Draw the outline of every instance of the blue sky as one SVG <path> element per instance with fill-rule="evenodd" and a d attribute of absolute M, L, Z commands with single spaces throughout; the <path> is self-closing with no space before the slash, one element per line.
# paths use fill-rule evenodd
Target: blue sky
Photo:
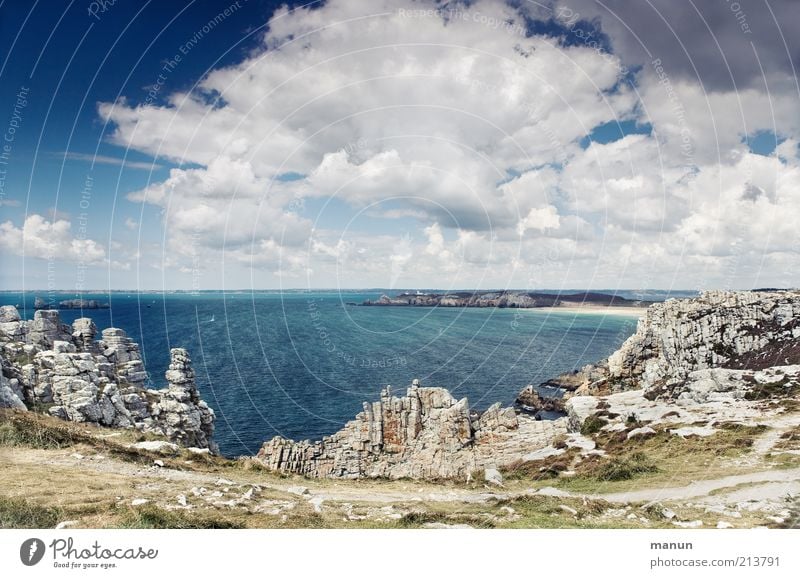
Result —
<path fill-rule="evenodd" d="M 0 245 L 3 249 L 0 288 L 138 288 L 147 289 L 416 286 L 691 288 L 796 284 L 791 272 L 800 242 L 773 223 L 794 207 L 799 95 L 770 30 L 753 15 L 753 36 L 745 36 L 723 10 L 707 15 L 722 51 L 715 56 L 690 17 L 671 15 L 690 60 L 669 49 L 653 13 L 633 10 L 625 28 L 591 1 L 508 4 L 491 0 L 465 3 L 333 1 L 291 11 L 271 2 L 108 3 L 75 2 L 4 3 L 0 9 L 0 119 L 7 146 L 0 170 Z M 758 68 L 735 55 L 752 41 L 762 58 Z M 648 31 L 650 44 L 633 48 L 626 30 Z M 729 77 L 719 77 L 713 56 L 726 61 Z"/>

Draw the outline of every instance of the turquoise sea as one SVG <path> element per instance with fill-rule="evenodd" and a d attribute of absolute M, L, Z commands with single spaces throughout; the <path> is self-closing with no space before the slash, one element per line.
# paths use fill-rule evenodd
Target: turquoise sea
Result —
<path fill-rule="evenodd" d="M 84 311 L 100 329 L 115 325 L 139 343 L 153 388 L 164 387 L 170 347 L 187 347 L 193 360 L 202 396 L 217 413 L 217 440 L 224 455 L 256 453 L 262 442 L 278 434 L 295 439 L 316 439 L 334 432 L 361 410 L 363 401 L 377 400 L 381 388 L 391 383 L 395 392 L 402 393 L 414 377 L 424 385 L 446 387 L 457 397 L 468 396 L 472 408 L 483 409 L 495 402 L 512 403 L 519 389 L 608 356 L 636 329 L 636 317 L 532 310 L 369 307 L 347 305 L 380 297 L 381 290 L 366 292 L 274 292 L 130 293 L 82 294 L 83 298 L 110 302 L 111 309 Z M 21 305 L 24 316 L 33 317 L 33 298 L 43 292 L 17 293 L 0 293 L 0 304 Z M 62 319 L 68 323 L 83 314 L 76 310 L 61 311 Z M 55 300 L 72 298 L 71 294 L 55 294 Z"/>

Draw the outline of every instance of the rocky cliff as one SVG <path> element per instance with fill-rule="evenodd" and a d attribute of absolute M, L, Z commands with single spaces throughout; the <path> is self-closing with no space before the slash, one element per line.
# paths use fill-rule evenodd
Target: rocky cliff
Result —
<path fill-rule="evenodd" d="M 22 320 L 15 306 L 5 306 L 0 309 L 0 361 L 2 368 L 0 387 L 0 407 L 43 411 L 65 420 L 128 428 L 161 434 L 182 445 L 217 450 L 212 438 L 214 429 L 214 412 L 199 397 L 189 356 L 185 349 L 171 349 L 171 362 L 166 375 L 168 386 L 160 390 L 145 389 L 146 375 L 138 345 L 119 328 L 104 329 L 100 340 L 96 340 L 97 328 L 90 318 L 79 318 L 71 326 L 61 323 L 58 311 L 38 310 L 31 321 Z"/>
<path fill-rule="evenodd" d="M 800 348 L 797 341 L 800 336 L 800 293 L 795 291 L 754 292 L 709 291 L 694 299 L 668 301 L 650 306 L 635 332 L 608 360 L 608 377 L 611 383 L 625 388 L 657 388 L 679 383 L 694 371 L 707 368 L 760 369 L 777 365 L 788 365 L 800 362 Z"/>
<path fill-rule="evenodd" d="M 500 404 L 496 404 L 478 416 L 471 416 L 467 399 L 455 400 L 446 389 L 420 386 L 416 379 L 403 397 L 393 397 L 389 388 L 382 390 L 379 402 L 365 403 L 363 411 L 340 431 L 318 442 L 295 442 L 278 436 L 265 443 L 256 458 L 272 470 L 297 473 L 312 477 L 362 478 L 369 477 L 430 479 L 445 478 L 469 478 L 474 471 L 491 470 L 518 460 L 526 453 L 549 444 L 555 436 L 566 431 L 566 424 L 559 422 L 540 422 L 524 416 L 517 416 L 512 408 L 501 409 Z"/>

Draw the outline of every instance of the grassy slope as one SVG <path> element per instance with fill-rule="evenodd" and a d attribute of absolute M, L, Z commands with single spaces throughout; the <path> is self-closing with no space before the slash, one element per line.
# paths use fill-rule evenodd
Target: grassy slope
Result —
<path fill-rule="evenodd" d="M 661 431 L 650 438 L 621 442 L 621 437 L 598 433 L 596 442 L 612 456 L 610 460 L 579 459 L 571 452 L 545 462 L 532 462 L 506 474 L 506 488 L 488 488 L 479 482 L 352 481 L 310 480 L 267 472 L 251 460 L 233 460 L 183 453 L 161 456 L 127 447 L 146 438 L 132 431 L 117 431 L 64 422 L 38 414 L 0 410 L 0 527 L 50 527 L 69 520 L 74 527 L 177 528 L 221 528 L 238 527 L 283 528 L 363 527 L 402 528 L 439 524 L 518 528 L 673 527 L 672 520 L 702 520 L 706 526 L 715 525 L 720 516 L 690 504 L 670 504 L 678 518 L 665 519 L 660 506 L 641 504 L 624 505 L 606 503 L 601 494 L 634 489 L 684 485 L 691 480 L 777 467 L 797 466 L 797 456 L 782 454 L 751 460 L 753 442 L 764 430 L 755 428 L 728 428 L 709 438 L 681 439 Z M 592 493 L 591 498 L 526 495 L 547 485 L 577 493 Z M 761 512 L 748 512 L 735 522 L 738 527 L 772 524 Z M 781 448 L 796 448 L 794 430 L 780 438 Z M 288 491 L 299 484 L 308 488 L 306 496 Z M 132 506 L 134 499 L 149 500 L 145 505 Z M 163 468 L 153 465 L 156 458 L 164 462 Z M 557 473 L 572 468 L 572 476 Z M 182 506 L 179 496 L 186 496 L 187 506 Z M 546 470 L 561 458 L 562 464 Z"/>

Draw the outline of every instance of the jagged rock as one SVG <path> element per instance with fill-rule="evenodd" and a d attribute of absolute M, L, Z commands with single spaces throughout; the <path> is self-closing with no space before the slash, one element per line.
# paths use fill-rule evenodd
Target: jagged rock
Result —
<path fill-rule="evenodd" d="M 543 411 L 551 411 L 564 412 L 564 400 L 560 398 L 550 397 L 542 397 L 533 385 L 529 385 L 521 391 L 514 402 L 525 410 L 534 412 Z"/>
<path fill-rule="evenodd" d="M 152 431 L 158 431 L 170 439 L 178 442 L 185 446 L 215 448 L 212 440 L 215 416 L 213 410 L 201 399 L 197 390 L 188 352 L 181 348 L 172 348 L 171 353 L 171 363 L 165 374 L 169 384 L 168 389 L 157 392 L 160 399 L 149 407 L 153 419 L 148 427 Z"/>
<path fill-rule="evenodd" d="M 71 342 L 71 333 L 68 326 L 61 323 L 58 311 L 52 310 L 39 310 L 35 312 L 33 320 L 27 324 L 27 333 L 26 340 L 28 343 L 46 348 L 52 347 L 55 341 Z"/>
<path fill-rule="evenodd" d="M 8 305 L 0 307 L 0 323 L 8 323 L 20 321 L 20 316 L 17 308 L 11 305 Z"/>
<path fill-rule="evenodd" d="M 393 397 L 388 387 L 382 391 L 378 402 L 364 404 L 363 411 L 340 431 L 315 443 L 307 441 L 295 442 L 277 436 L 264 444 L 256 458 L 270 469 L 297 473 L 312 477 L 360 478 L 365 477 L 412 478 L 466 478 L 472 471 L 510 464 L 532 450 L 548 445 L 553 437 L 566 430 L 565 420 L 540 422 L 528 417 L 518 417 L 512 409 L 496 404 L 471 421 L 467 398 L 457 401 L 443 388 L 420 387 L 416 379 L 404 397 Z"/>
<path fill-rule="evenodd" d="M 96 353 L 98 349 L 95 339 L 97 332 L 97 328 L 90 318 L 79 318 L 74 321 L 72 325 L 72 336 L 75 343 L 80 351 Z"/>
<path fill-rule="evenodd" d="M 14 307 L 3 307 L 0 311 L 0 352 L 3 365 L 3 380 L 0 386 L 0 407 L 24 408 L 44 405 L 52 416 L 71 421 L 93 423 L 106 426 L 131 428 L 163 435 L 173 442 L 216 452 L 217 448 L 213 441 L 214 413 L 199 397 L 189 356 L 185 349 L 172 349 L 170 369 L 166 372 L 168 387 L 161 390 L 148 390 L 143 387 L 147 379 L 138 346 L 121 328 L 104 329 L 100 342 L 93 340 L 98 330 L 89 318 L 76 319 L 71 328 L 61 323 L 57 310 L 36 310 L 33 321 L 23 321 Z"/>

